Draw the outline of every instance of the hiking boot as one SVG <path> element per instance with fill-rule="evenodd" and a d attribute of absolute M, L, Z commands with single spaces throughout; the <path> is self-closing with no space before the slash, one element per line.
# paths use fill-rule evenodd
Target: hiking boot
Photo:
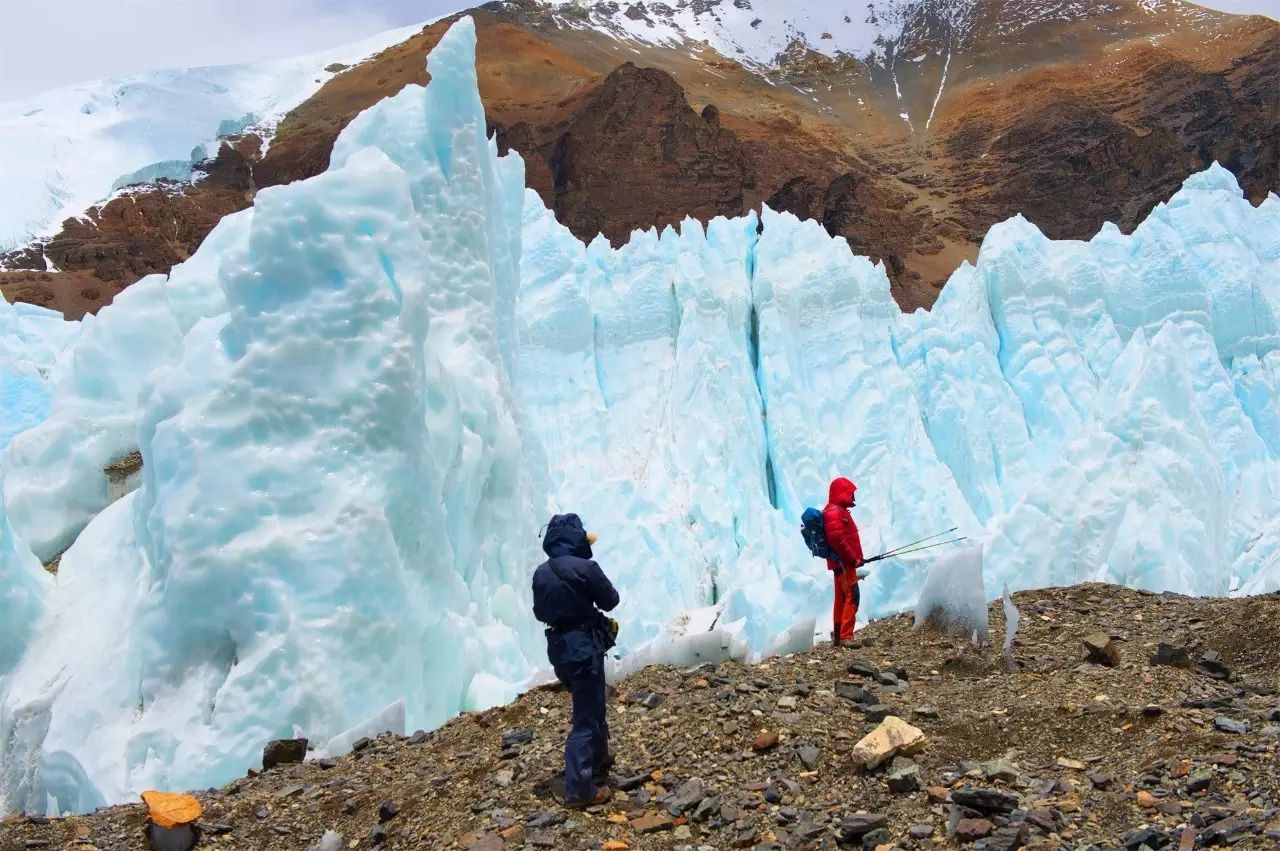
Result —
<path fill-rule="evenodd" d="M 601 805 L 610 800 L 613 791 L 607 787 L 597 787 L 595 793 L 590 799 L 578 801 L 565 801 L 566 808 L 579 810 Z"/>
<path fill-rule="evenodd" d="M 611 751 L 593 772 L 596 778 L 607 777 L 615 763 L 615 757 Z"/>

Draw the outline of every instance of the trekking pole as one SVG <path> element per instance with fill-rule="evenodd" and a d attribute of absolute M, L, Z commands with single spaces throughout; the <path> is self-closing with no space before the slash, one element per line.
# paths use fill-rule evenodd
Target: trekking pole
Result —
<path fill-rule="evenodd" d="M 900 546 L 886 551 L 878 555 L 863 561 L 875 561 L 889 557 L 902 551 L 938 537 L 957 531 L 959 527 L 952 527 L 952 528 Z"/>
<path fill-rule="evenodd" d="M 968 540 L 968 537 L 959 537 L 954 539 L 918 547 L 912 549 L 900 548 L 899 550 L 887 552 L 864 560 L 864 564 L 881 560 L 886 558 L 900 556 L 919 552 L 933 548 L 958 542 Z"/>

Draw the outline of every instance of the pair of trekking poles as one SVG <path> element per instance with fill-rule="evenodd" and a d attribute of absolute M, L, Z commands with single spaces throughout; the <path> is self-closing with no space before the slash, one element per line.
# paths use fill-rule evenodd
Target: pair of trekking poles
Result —
<path fill-rule="evenodd" d="M 926 542 L 956 532 L 959 527 L 952 528 L 900 546 L 877 555 L 864 559 L 862 563 L 866 564 L 893 557 L 911 554 L 938 547 L 967 540 L 966 536 L 958 537 L 953 539 L 920 546 Z"/>

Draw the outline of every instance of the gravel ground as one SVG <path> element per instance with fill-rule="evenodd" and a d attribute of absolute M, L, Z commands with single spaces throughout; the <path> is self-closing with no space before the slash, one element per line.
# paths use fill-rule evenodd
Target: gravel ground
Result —
<path fill-rule="evenodd" d="M 1015 594 L 1023 621 L 1012 648 L 1017 670 L 1009 670 L 998 645 L 1005 621 L 998 600 L 990 609 L 996 647 L 979 649 L 896 616 L 867 625 L 852 648 L 823 647 L 756 665 L 729 663 L 686 670 L 654 667 L 630 676 L 610 697 L 609 718 L 616 757 L 611 802 L 586 812 L 566 810 L 553 795 L 570 716 L 567 694 L 539 688 L 506 707 L 460 716 L 434 732 L 362 741 L 356 752 L 338 759 L 284 765 L 204 793 L 199 848 L 296 851 L 317 847 L 326 830 L 342 836 L 337 849 L 807 849 L 1018 848 L 1107 849 L 1280 848 L 1280 595 L 1243 599 L 1197 599 L 1093 584 Z M 34 848 L 143 849 L 146 812 L 129 804 L 60 820 L 11 816 L 0 823 L 0 851 Z M 910 757 L 898 754 L 871 771 L 854 767 L 854 747 L 891 715 L 921 730 L 926 744 Z"/>

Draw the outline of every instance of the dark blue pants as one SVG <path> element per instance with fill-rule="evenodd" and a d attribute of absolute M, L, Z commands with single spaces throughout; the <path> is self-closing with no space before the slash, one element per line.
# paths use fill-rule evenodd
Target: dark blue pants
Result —
<path fill-rule="evenodd" d="M 572 695 L 572 728 L 565 745 L 565 797 L 567 801 L 581 801 L 591 799 L 595 793 L 594 775 L 608 756 L 608 730 L 606 718 L 606 689 L 603 653 L 582 661 L 567 662 L 554 666 L 556 676 Z"/>

